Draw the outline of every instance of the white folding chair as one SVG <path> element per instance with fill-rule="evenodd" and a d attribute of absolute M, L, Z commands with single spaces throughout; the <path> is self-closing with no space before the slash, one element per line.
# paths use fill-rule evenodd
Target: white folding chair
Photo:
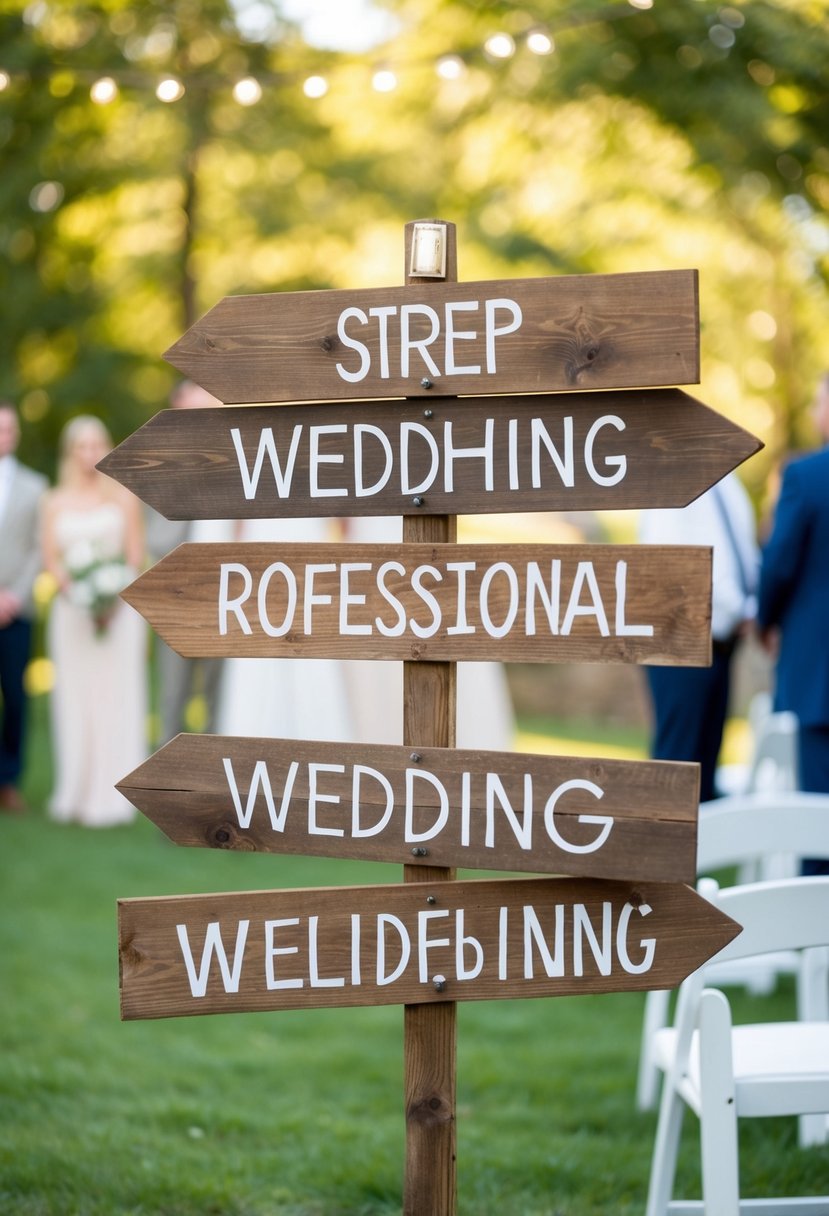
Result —
<path fill-rule="evenodd" d="M 730 1003 L 722 992 L 706 987 L 706 972 L 701 968 L 681 984 L 674 1027 L 660 1029 L 656 1036 L 656 1061 L 664 1076 L 646 1212 L 646 1216 L 703 1213 L 707 1216 L 734 1216 L 758 1210 L 766 1216 L 789 1216 L 802 1212 L 827 1214 L 829 1203 L 826 1196 L 752 1200 L 739 1198 L 738 1118 L 780 1115 L 823 1115 L 829 1112 L 829 1021 L 801 1021 L 732 1026 Z M 829 945 L 829 877 L 776 880 L 719 890 L 713 879 L 703 879 L 698 889 L 745 928 L 718 956 L 716 961 L 730 961 L 779 950 L 805 950 Z M 700 1120 L 702 1201 L 672 1201 L 672 1196 L 684 1106 L 689 1105 Z"/>
<path fill-rule="evenodd" d="M 743 765 L 720 765 L 715 775 L 715 783 L 720 794 L 727 796 L 765 791 L 787 791 L 797 789 L 799 784 L 798 763 L 798 719 L 794 713 L 787 711 L 772 711 L 770 695 L 761 692 L 753 698 L 749 707 L 748 720 L 751 743 L 748 763 Z"/>
<path fill-rule="evenodd" d="M 800 856 L 829 856 L 829 795 L 795 792 L 761 793 L 719 799 L 701 805 L 698 828 L 697 873 L 705 876 L 726 867 L 747 865 L 771 857 L 787 857 L 787 869 L 794 874 Z M 772 989 L 780 972 L 798 975 L 798 1005 L 800 1018 L 821 1017 L 827 998 L 820 987 L 827 974 L 814 962 L 808 975 L 801 971 L 801 959 L 790 951 L 765 958 L 726 964 L 709 964 L 708 982 L 719 984 L 740 984 L 759 995 Z M 668 1022 L 670 991 L 657 991 L 646 994 L 636 1097 L 639 1110 L 652 1109 L 657 1100 L 659 1073 L 653 1057 L 653 1039 L 657 1031 Z M 814 1142 L 816 1124 L 810 1120 L 809 1142 Z"/>

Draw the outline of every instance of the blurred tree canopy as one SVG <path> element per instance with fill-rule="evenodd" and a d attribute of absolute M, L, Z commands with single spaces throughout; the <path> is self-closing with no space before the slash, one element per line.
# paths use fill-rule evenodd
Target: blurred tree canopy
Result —
<path fill-rule="evenodd" d="M 700 269 L 703 367 L 700 398 L 762 436 L 769 449 L 747 472 L 756 492 L 781 451 L 813 442 L 805 409 L 829 355 L 829 7 L 826 0 L 528 0 L 526 6 L 480 0 L 373 0 L 396 18 L 395 32 L 381 45 L 353 51 L 311 45 L 292 15 L 302 6 L 261 0 L 174 0 L 7 3 L 0 12 L 0 209 L 2 344 L 0 392 L 18 399 L 26 422 L 25 457 L 51 472 L 56 436 L 67 417 L 84 410 L 101 414 L 119 440 L 163 405 L 175 375 L 160 355 L 198 315 L 227 293 L 394 284 L 402 281 L 402 225 L 410 219 L 437 215 L 457 223 L 462 279 L 692 267 Z M 330 0 L 331 42 L 340 4 Z"/>

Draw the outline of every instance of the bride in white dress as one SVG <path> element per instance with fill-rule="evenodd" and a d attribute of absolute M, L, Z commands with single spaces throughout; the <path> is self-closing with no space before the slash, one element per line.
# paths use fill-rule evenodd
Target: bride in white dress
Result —
<path fill-rule="evenodd" d="M 113 786 L 146 758 L 146 631 L 142 618 L 117 595 L 138 573 L 144 556 L 140 505 L 135 497 L 95 468 L 112 445 L 108 432 L 98 418 L 84 415 L 69 421 L 62 434 L 58 485 L 46 495 L 43 520 L 43 562 L 58 586 L 48 622 L 48 651 L 54 665 L 55 681 L 51 696 L 52 744 L 56 777 L 48 811 L 54 819 L 96 827 L 129 822 L 135 810 Z"/>
<path fill-rule="evenodd" d="M 335 659 L 291 658 L 247 658 L 227 658 L 223 665 L 218 712 L 219 734 L 346 742 L 354 741 L 343 662 Z M 243 522 L 239 530 L 239 539 L 244 541 L 293 542 L 323 542 L 331 540 L 330 521 L 323 519 L 254 519 Z"/>

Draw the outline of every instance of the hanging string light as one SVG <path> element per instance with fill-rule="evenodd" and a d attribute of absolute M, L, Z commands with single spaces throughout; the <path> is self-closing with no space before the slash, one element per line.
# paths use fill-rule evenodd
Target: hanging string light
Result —
<path fill-rule="evenodd" d="M 507 62 L 519 52 L 518 39 L 529 54 L 540 57 L 549 56 L 557 50 L 556 39 L 552 31 L 545 26 L 528 20 L 523 32 L 494 31 L 477 51 L 471 48 L 459 53 L 449 50 L 434 61 L 434 71 L 441 80 L 449 82 L 461 80 L 478 55 L 493 65 Z M 146 74 L 130 69 L 99 76 L 76 69 L 71 76 L 73 82 L 86 80 L 90 81 L 90 97 L 95 104 L 106 105 L 114 102 L 125 88 L 141 89 L 149 84 L 161 102 L 171 104 L 183 98 L 186 88 L 214 91 L 229 87 L 229 83 L 220 76 L 197 73 L 183 80 L 171 75 L 163 78 L 154 87 Z M 299 87 L 308 99 L 318 99 L 326 95 L 331 87 L 329 79 L 321 74 L 272 73 L 240 78 L 230 88 L 231 96 L 240 106 L 253 106 L 261 100 L 265 91 L 294 86 Z M 572 12 L 556 23 L 556 32 L 634 17 L 654 6 L 655 0 L 626 0 L 589 13 Z M 380 94 L 393 92 L 399 86 L 399 73 L 403 65 L 390 62 L 372 70 L 370 80 L 372 89 Z M 16 74 L 0 67 L 0 93 L 12 86 Z M 50 90 L 58 77 L 69 79 L 70 74 L 63 70 L 49 73 Z M 173 27 L 165 27 L 162 33 L 169 41 L 173 36 Z M 417 68 L 419 62 L 412 60 L 404 64 L 407 69 Z M 734 41 L 733 28 L 727 28 L 729 44 Z M 716 27 L 711 39 L 716 40 L 722 27 Z M 20 79 L 28 80 L 28 74 L 20 72 Z"/>

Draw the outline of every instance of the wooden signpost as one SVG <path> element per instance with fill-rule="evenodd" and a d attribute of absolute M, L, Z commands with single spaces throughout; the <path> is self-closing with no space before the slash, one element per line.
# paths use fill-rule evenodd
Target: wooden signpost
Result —
<path fill-rule="evenodd" d="M 756 438 L 680 390 L 670 388 L 632 391 L 434 399 L 429 405 L 402 401 L 364 402 L 356 416 L 353 404 L 305 405 L 162 411 L 103 459 L 100 467 L 168 518 L 258 518 L 411 513 L 417 499 L 417 511 L 424 514 L 615 509 L 683 507 L 759 448 Z"/>
<path fill-rule="evenodd" d="M 710 550 L 684 547 L 456 544 L 456 513 L 685 505 L 758 448 L 757 440 L 669 385 L 698 380 L 697 278 L 693 271 L 458 284 L 454 227 L 430 220 L 406 226 L 406 288 L 226 298 L 170 349 L 169 360 L 235 409 L 163 413 L 108 456 L 101 467 L 173 519 L 403 513 L 403 545 L 183 545 L 135 582 L 124 595 L 181 654 L 404 659 L 403 747 L 181 735 L 118 785 L 178 845 L 403 861 L 403 885 L 119 900 L 122 1015 L 127 1018 L 388 1003 L 404 1004 L 406 1155 L 403 1210 L 406 1216 L 455 1216 L 456 1001 L 659 988 L 676 985 L 740 930 L 686 885 L 695 877 L 698 766 L 465 751 L 455 749 L 457 659 L 705 664 L 710 661 Z M 572 876 L 455 881 L 455 866 Z"/>

